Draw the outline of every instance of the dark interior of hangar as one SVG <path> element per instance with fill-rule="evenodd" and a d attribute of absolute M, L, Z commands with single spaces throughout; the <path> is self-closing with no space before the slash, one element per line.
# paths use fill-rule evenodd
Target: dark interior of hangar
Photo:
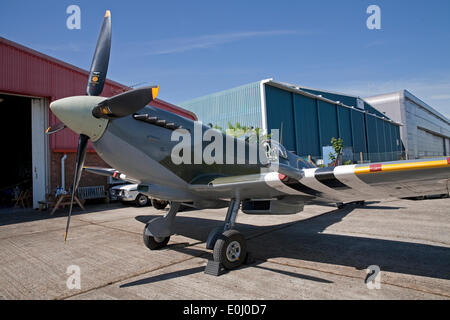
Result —
<path fill-rule="evenodd" d="M 0 179 L 0 204 L 2 207 L 9 206 L 13 206 L 15 203 L 14 199 L 21 194 L 24 201 L 29 203 L 32 193 L 32 160 L 31 137 L 31 99 L 18 96 L 0 94 L 0 107 L 2 111 L 0 131 L 2 138 L 2 179 Z"/>

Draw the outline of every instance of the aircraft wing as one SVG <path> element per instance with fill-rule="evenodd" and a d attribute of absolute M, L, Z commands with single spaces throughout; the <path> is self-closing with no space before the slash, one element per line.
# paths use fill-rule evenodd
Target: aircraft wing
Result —
<path fill-rule="evenodd" d="M 449 194 L 450 174 L 450 158 L 416 160 L 350 165 L 321 168 L 310 168 L 301 170 L 301 175 L 296 168 L 291 173 L 281 166 L 279 172 L 263 172 L 259 174 L 216 178 L 207 184 L 199 185 L 189 185 L 192 191 L 206 194 L 212 192 L 216 193 L 222 197 L 234 197 L 237 193 L 242 198 L 269 198 L 281 195 L 302 197 L 306 200 L 313 199 L 329 202 L 345 202 L 374 199 L 397 198 L 436 194 Z"/>
<path fill-rule="evenodd" d="M 124 174 L 112 168 L 91 167 L 88 167 L 84 166 L 83 169 L 88 172 L 109 177 L 111 177 L 133 183 L 140 183 L 140 181 L 127 176 Z"/>

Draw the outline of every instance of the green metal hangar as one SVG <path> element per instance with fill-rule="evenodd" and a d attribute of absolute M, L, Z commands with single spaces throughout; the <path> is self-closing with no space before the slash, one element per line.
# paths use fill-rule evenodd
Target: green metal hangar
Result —
<path fill-rule="evenodd" d="M 267 79 L 187 101 L 179 105 L 195 113 L 203 123 L 217 125 L 227 128 L 229 122 L 233 124 L 238 122 L 242 125 L 258 127 L 266 130 L 279 129 L 282 136 L 282 144 L 289 150 L 304 158 L 310 156 L 314 159 L 319 159 L 323 157 L 323 146 L 330 146 L 332 137 L 343 139 L 345 150 L 351 150 L 351 156 L 354 161 L 360 161 L 361 156 L 366 161 L 386 161 L 399 159 L 402 154 L 399 125 L 364 101 L 357 97 L 302 87 Z"/>

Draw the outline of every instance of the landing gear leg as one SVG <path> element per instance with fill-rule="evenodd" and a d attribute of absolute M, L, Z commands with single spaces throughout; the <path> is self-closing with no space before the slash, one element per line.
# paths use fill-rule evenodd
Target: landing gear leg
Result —
<path fill-rule="evenodd" d="M 169 212 L 164 216 L 155 218 L 146 224 L 143 234 L 143 239 L 145 244 L 149 249 L 154 250 L 162 248 L 166 246 L 169 240 L 171 235 L 174 233 L 173 228 L 173 223 L 176 215 L 179 209 L 181 204 L 177 202 L 171 202 Z"/>
<path fill-rule="evenodd" d="M 232 199 L 230 202 L 225 220 L 224 226 L 220 226 L 215 228 L 209 233 L 208 238 L 206 244 L 206 248 L 212 250 L 217 240 L 222 234 L 224 232 L 234 227 L 235 222 L 239 208 L 240 202 L 239 200 Z"/>
<path fill-rule="evenodd" d="M 245 260 L 247 253 L 246 241 L 244 237 L 241 233 L 234 229 L 236 219 L 240 204 L 240 199 L 233 199 L 230 203 L 224 225 L 223 227 L 214 229 L 210 234 L 207 245 L 209 248 L 213 247 L 213 254 L 214 262 L 218 265 L 222 265 L 224 268 L 229 270 L 238 268 Z"/>

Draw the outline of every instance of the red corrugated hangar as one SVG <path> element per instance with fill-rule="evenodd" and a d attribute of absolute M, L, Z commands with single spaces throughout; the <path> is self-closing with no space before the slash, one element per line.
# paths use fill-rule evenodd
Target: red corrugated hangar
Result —
<path fill-rule="evenodd" d="M 79 68 L 8 40 L 0 36 L 0 106 L 3 112 L 1 129 L 3 138 L 2 149 L 8 151 L 7 156 L 3 153 L 4 170 L 3 178 L 0 182 L 1 206 L 9 206 L 14 192 L 28 192 L 30 203 L 34 208 L 39 208 L 39 201 L 43 201 L 65 182 L 63 187 L 67 190 L 72 186 L 78 137 L 69 128 L 48 136 L 44 133 L 48 126 L 59 122 L 48 107 L 52 101 L 69 96 L 85 95 L 88 71 Z M 179 114 L 196 121 L 195 114 L 157 98 L 151 105 Z M 108 79 L 105 84 L 102 96 L 108 97 L 132 89 L 126 86 Z M 108 185 L 108 179 L 84 172 L 79 186 Z M 84 165 L 108 167 L 90 145 Z"/>

